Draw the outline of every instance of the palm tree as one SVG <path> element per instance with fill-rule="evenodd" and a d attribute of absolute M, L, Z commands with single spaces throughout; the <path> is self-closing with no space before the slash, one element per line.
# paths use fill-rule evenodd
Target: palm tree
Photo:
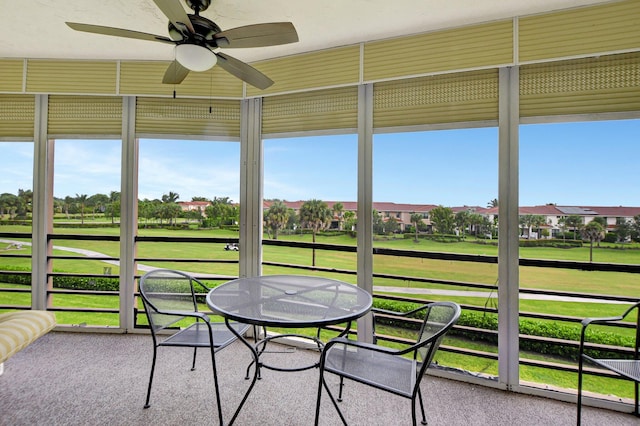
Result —
<path fill-rule="evenodd" d="M 93 219 L 95 219 L 95 213 L 105 213 L 107 206 L 109 202 L 109 197 L 105 194 L 98 193 L 91 196 L 87 199 L 87 206 L 93 207 Z"/>
<path fill-rule="evenodd" d="M 162 202 L 167 203 L 176 203 L 179 198 L 179 194 L 175 193 L 170 191 L 169 194 L 163 194 L 162 198 Z"/>
<path fill-rule="evenodd" d="M 316 199 L 312 199 L 303 203 L 299 213 L 301 225 L 312 229 L 312 240 L 314 244 L 316 241 L 316 235 L 318 231 L 324 228 L 331 218 L 331 211 L 325 202 Z M 312 266 L 315 266 L 315 246 L 312 251 Z"/>
<path fill-rule="evenodd" d="M 567 226 L 566 221 L 566 217 L 563 217 L 558 220 L 558 225 L 562 233 L 563 239 L 564 241 L 566 238 L 566 232 Z"/>
<path fill-rule="evenodd" d="M 372 212 L 372 224 L 373 232 L 377 234 L 384 234 L 385 227 L 384 226 L 383 216 L 375 209 L 373 209 Z"/>
<path fill-rule="evenodd" d="M 63 207 L 67 220 L 71 219 L 70 218 L 69 216 L 70 214 L 70 209 L 73 209 L 75 201 L 73 197 L 67 195 L 64 199 L 64 203 Z"/>
<path fill-rule="evenodd" d="M 574 238 L 574 240 L 577 239 L 576 235 L 576 231 L 581 229 L 581 228 L 583 224 L 583 220 L 581 216 L 577 215 L 570 215 L 565 218 L 565 224 L 568 228 L 573 230 Z"/>
<path fill-rule="evenodd" d="M 341 230 L 342 228 L 342 213 L 344 209 L 344 207 L 342 203 L 338 202 L 333 205 L 332 210 L 334 214 L 334 215 L 338 217 L 338 229 Z"/>
<path fill-rule="evenodd" d="M 592 262 L 593 258 L 592 254 L 594 241 L 600 241 L 604 236 L 604 228 L 599 222 L 595 221 L 590 221 L 582 230 L 582 234 L 584 238 L 590 241 L 590 257 L 589 261 Z"/>
<path fill-rule="evenodd" d="M 495 198 L 491 200 L 487 203 L 487 208 L 489 208 L 498 207 L 499 205 L 498 199 Z"/>
<path fill-rule="evenodd" d="M 114 224 L 114 217 L 120 217 L 120 200 L 121 196 L 120 192 L 116 191 L 111 191 L 109 195 L 109 202 L 108 206 L 107 211 L 111 218 L 111 223 Z"/>
<path fill-rule="evenodd" d="M 431 222 L 435 227 L 437 233 L 442 234 L 451 234 L 453 230 L 454 226 L 454 214 L 452 209 L 448 207 L 444 207 L 440 205 L 431 210 L 429 214 L 430 214 Z"/>
<path fill-rule="evenodd" d="M 546 220 L 544 216 L 540 215 L 527 214 L 519 216 L 519 224 L 523 227 L 527 229 L 527 237 L 531 239 L 532 232 L 535 227 L 538 231 L 538 238 L 540 238 L 540 225 L 546 224 Z"/>
<path fill-rule="evenodd" d="M 535 215 L 533 226 L 534 224 L 535 228 L 536 226 L 538 239 L 542 238 L 542 231 L 541 227 L 547 224 L 546 217 L 543 215 Z"/>
<path fill-rule="evenodd" d="M 85 194 L 80 195 L 76 193 L 76 203 L 80 205 L 81 225 L 85 224 L 84 223 L 84 215 L 85 205 L 87 201 L 88 196 Z"/>
<path fill-rule="evenodd" d="M 484 220 L 487 219 L 486 217 L 481 215 L 477 213 L 471 213 L 469 216 L 468 221 L 470 226 L 473 230 L 474 231 L 474 235 L 477 237 L 481 227 L 482 226 L 479 226 L 484 224 Z"/>
<path fill-rule="evenodd" d="M 418 243 L 418 232 L 419 224 L 422 223 L 423 215 L 420 213 L 412 213 L 410 217 L 410 221 L 414 224 L 414 241 Z"/>
<path fill-rule="evenodd" d="M 169 220 L 169 225 L 172 225 L 174 223 L 173 219 L 177 217 L 181 211 L 179 206 L 177 210 L 174 206 L 179 198 L 179 194 L 170 191 L 169 194 L 163 194 L 162 198 L 162 202 L 168 206 L 163 206 L 162 210 L 162 215 Z"/>
<path fill-rule="evenodd" d="M 356 221 L 356 217 L 355 212 L 349 210 L 344 212 L 343 219 L 343 228 L 345 228 L 349 231 L 355 231 L 357 226 Z"/>
<path fill-rule="evenodd" d="M 277 240 L 279 230 L 284 228 L 288 222 L 289 216 L 289 208 L 280 200 L 276 199 L 265 213 L 264 218 L 266 227 L 272 231 L 273 231 L 273 239 Z"/>
<path fill-rule="evenodd" d="M 466 210 L 462 210 L 455 214 L 455 222 L 460 232 L 460 236 L 464 238 L 468 226 L 470 222 L 470 212 Z"/>
<path fill-rule="evenodd" d="M 18 189 L 18 197 L 20 201 L 17 207 L 17 215 L 26 218 L 27 213 L 32 212 L 33 192 L 32 190 L 28 190 Z"/>

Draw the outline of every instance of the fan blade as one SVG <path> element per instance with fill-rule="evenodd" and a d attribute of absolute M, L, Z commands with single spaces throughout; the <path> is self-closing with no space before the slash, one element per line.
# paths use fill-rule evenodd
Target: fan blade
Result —
<path fill-rule="evenodd" d="M 169 66 L 165 72 L 162 83 L 167 84 L 180 84 L 186 77 L 189 73 L 190 70 L 183 66 L 177 61 L 174 60 Z"/>
<path fill-rule="evenodd" d="M 276 23 L 269 23 L 249 25 L 235 28 L 219 32 L 215 36 L 218 47 L 240 48 L 257 47 L 261 47 L 292 43 L 299 41 L 296 30 L 292 23 L 288 22 L 280 22 Z"/>
<path fill-rule="evenodd" d="M 271 86 L 274 82 L 261 72 L 249 65 L 237 59 L 222 53 L 215 53 L 218 58 L 217 64 L 231 74 L 251 85 L 263 90 Z"/>
<path fill-rule="evenodd" d="M 173 44 L 175 44 L 173 40 L 163 36 L 156 35 L 135 31 L 110 27 L 87 24 L 70 22 L 65 22 L 69 27 L 75 30 L 91 33 L 121 37 L 131 38 L 135 39 L 151 41 L 158 41 Z"/>
<path fill-rule="evenodd" d="M 194 34 L 195 30 L 187 14 L 181 4 L 178 0 L 154 0 L 154 2 L 163 13 L 177 28 L 182 30 L 186 27 L 190 33 Z"/>

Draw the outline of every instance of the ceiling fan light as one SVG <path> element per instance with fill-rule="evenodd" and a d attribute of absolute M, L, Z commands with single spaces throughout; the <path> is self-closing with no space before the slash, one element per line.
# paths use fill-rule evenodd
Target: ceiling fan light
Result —
<path fill-rule="evenodd" d="M 190 70 L 198 72 L 205 71 L 211 68 L 216 64 L 217 60 L 215 53 L 205 47 L 194 44 L 181 44 L 176 46 L 176 59 L 181 65 Z"/>

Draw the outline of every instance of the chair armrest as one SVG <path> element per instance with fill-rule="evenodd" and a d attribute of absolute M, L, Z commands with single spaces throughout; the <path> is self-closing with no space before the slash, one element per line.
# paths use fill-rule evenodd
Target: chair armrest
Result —
<path fill-rule="evenodd" d="M 323 352 L 324 354 L 332 346 L 338 344 L 344 344 L 345 346 L 349 346 L 361 348 L 372 351 L 389 354 L 390 355 L 400 355 L 405 351 L 401 351 L 381 346 L 375 344 L 357 341 L 353 340 L 343 337 L 337 337 L 332 339 L 328 342 L 325 345 Z"/>
<path fill-rule="evenodd" d="M 157 313 L 166 315 L 186 317 L 192 317 L 200 319 L 206 322 L 210 322 L 210 320 L 209 316 L 201 312 L 187 311 L 170 311 L 158 310 Z"/>
<path fill-rule="evenodd" d="M 410 315 L 420 311 L 428 308 L 428 304 L 426 304 L 410 311 L 404 312 L 389 310 L 378 308 L 372 308 L 371 310 L 373 318 L 373 330 L 374 342 L 378 341 L 377 340 L 376 324 L 377 322 L 376 315 L 378 314 L 387 315 L 400 318 L 406 318 Z"/>
<path fill-rule="evenodd" d="M 635 309 L 640 309 L 640 301 L 630 307 L 622 314 L 618 316 L 612 317 L 602 317 L 586 318 L 581 321 L 582 326 L 584 328 L 591 324 L 605 324 L 609 322 L 620 321 L 624 319 L 629 313 Z"/>
<path fill-rule="evenodd" d="M 608 324 L 614 322 L 621 321 L 626 318 L 628 314 L 632 312 L 635 308 L 639 310 L 638 315 L 640 315 L 640 301 L 630 307 L 622 314 L 618 316 L 612 317 L 602 317 L 586 318 L 581 321 L 582 328 L 581 330 L 579 350 L 580 358 L 584 353 L 585 339 L 587 327 L 593 324 L 610 325 Z M 637 319 L 636 328 L 640 323 L 640 318 Z M 636 342 L 636 352 L 638 347 L 638 342 Z"/>
<path fill-rule="evenodd" d="M 372 308 L 371 311 L 374 315 L 377 313 L 395 316 L 400 317 L 406 317 L 410 315 L 425 309 L 428 308 L 428 304 L 426 304 L 410 311 L 404 312 L 395 311 L 378 308 Z"/>
<path fill-rule="evenodd" d="M 591 324 L 602 324 L 610 322 L 618 321 L 622 320 L 625 316 L 617 316 L 615 317 L 602 317 L 586 318 L 581 321 L 582 326 L 585 327 L 589 326 Z"/>

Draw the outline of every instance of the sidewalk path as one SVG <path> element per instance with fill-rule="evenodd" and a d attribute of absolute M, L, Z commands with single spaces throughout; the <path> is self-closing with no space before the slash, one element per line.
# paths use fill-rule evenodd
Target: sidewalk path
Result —
<path fill-rule="evenodd" d="M 378 293 L 424 294 L 441 295 L 465 297 L 480 297 L 497 300 L 498 296 L 497 288 L 495 291 L 473 291 L 451 290 L 415 288 L 384 286 L 374 286 L 374 291 Z M 569 302 L 590 303 L 628 304 L 629 302 L 610 300 L 594 299 L 582 297 L 573 297 L 538 294 L 520 294 L 518 299 L 525 300 L 544 300 Z"/>
<path fill-rule="evenodd" d="M 381 286 L 374 286 L 373 290 L 377 293 L 425 294 L 467 297 L 478 297 L 494 299 L 498 298 L 497 288 L 495 291 L 473 291 L 451 290 L 433 289 L 402 287 Z M 546 295 L 520 294 L 519 298 L 522 300 L 544 300 L 569 302 L 592 303 L 628 304 L 628 302 L 610 300 L 588 299 L 590 298 Z M 52 247 L 57 250 L 67 251 L 79 254 L 89 257 L 101 257 L 105 254 L 89 250 L 76 248 L 57 246 Z M 0 239 L 0 243 L 13 244 L 31 245 L 31 243 L 4 239 Z M 149 271 L 160 268 L 138 264 L 137 269 L 145 271 Z M 119 266 L 119 261 L 107 260 L 101 260 L 101 261 L 115 266 Z M 5 249 L 1 251 L 15 250 L 17 249 Z"/>
<path fill-rule="evenodd" d="M 105 254 L 89 250 L 77 248 L 58 246 L 53 245 L 53 249 L 58 250 L 71 252 L 83 255 L 87 257 L 102 257 L 106 256 Z M 30 242 L 15 241 L 13 240 L 0 239 L 0 243 L 13 244 L 20 244 L 26 246 L 31 246 Z M 147 271 L 158 269 L 157 267 L 148 266 L 144 265 L 137 265 L 138 269 L 142 270 Z M 110 260 L 100 260 L 102 262 L 116 266 L 119 266 L 120 261 Z M 0 249 L 1 251 L 16 250 L 14 249 Z"/>

